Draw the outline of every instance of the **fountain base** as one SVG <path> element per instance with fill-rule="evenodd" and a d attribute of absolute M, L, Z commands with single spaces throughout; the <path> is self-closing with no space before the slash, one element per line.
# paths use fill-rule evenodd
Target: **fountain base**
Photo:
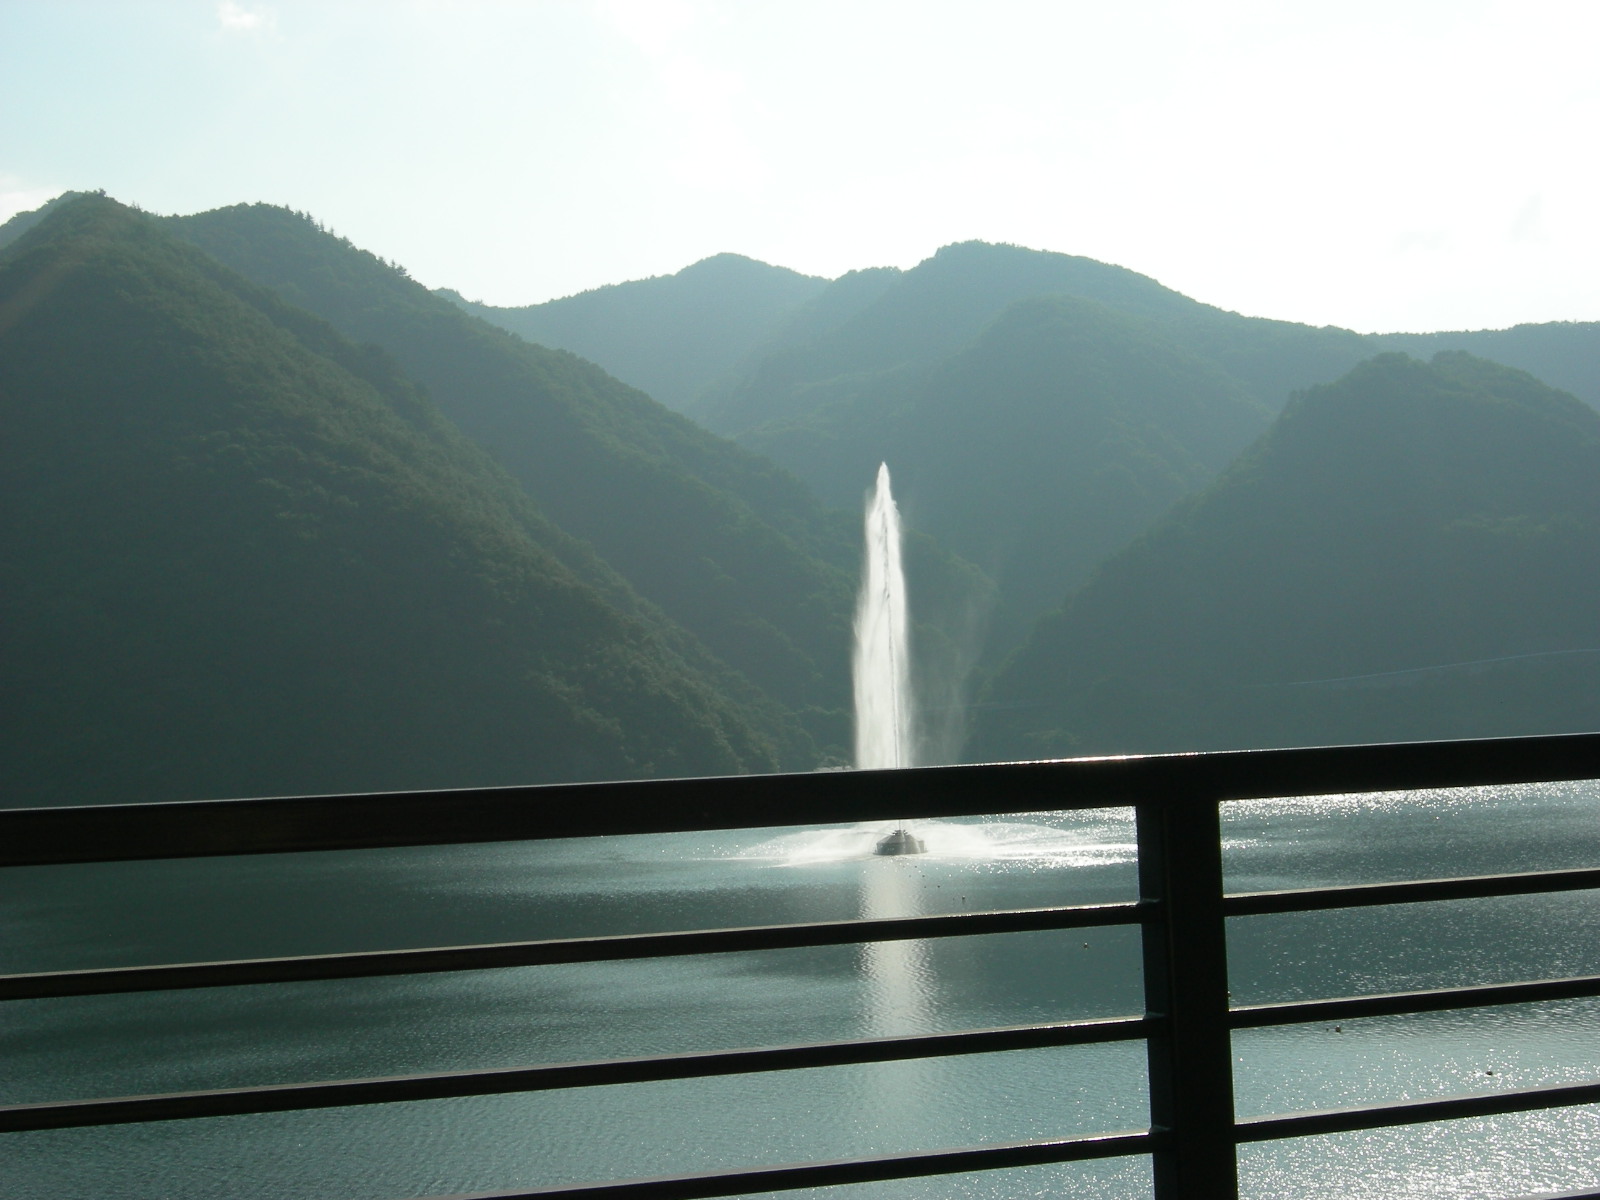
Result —
<path fill-rule="evenodd" d="M 876 843 L 873 853 L 878 856 L 894 856 L 926 853 L 925 843 L 902 827 L 894 830 Z"/>

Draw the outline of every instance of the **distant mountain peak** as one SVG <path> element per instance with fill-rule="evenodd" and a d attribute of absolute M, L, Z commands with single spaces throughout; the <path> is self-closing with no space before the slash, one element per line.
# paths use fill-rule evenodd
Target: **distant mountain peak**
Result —
<path fill-rule="evenodd" d="M 748 256 L 732 252 L 721 252 L 699 260 L 675 273 L 674 278 L 688 274 L 710 271 L 775 272 L 809 278 L 814 278 L 786 267 L 774 265 Z"/>
<path fill-rule="evenodd" d="M 537 344 L 567 350 L 589 360 L 671 408 L 693 415 L 705 390 L 723 378 L 771 337 L 798 307 L 827 287 L 830 282 L 729 251 L 704 258 L 674 273 L 605 286 L 537 305 L 504 307 L 467 303 L 451 292 L 437 293 L 488 321 Z"/>
<path fill-rule="evenodd" d="M 35 209 L 17 213 L 0 225 L 0 248 L 9 245 L 57 209 L 81 197 L 89 195 L 105 196 L 104 190 L 88 191 L 69 191 L 62 193 Z"/>

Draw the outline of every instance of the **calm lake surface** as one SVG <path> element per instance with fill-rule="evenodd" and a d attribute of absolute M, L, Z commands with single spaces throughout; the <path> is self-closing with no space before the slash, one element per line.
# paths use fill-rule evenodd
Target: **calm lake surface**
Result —
<path fill-rule="evenodd" d="M 0 1004 L 0 1104 L 494 1066 L 972 1028 L 1139 1012 L 1141 971 L 1134 930 L 1088 930 L 636 962 Z M 0 969 L 7 972 L 1131 900 L 1135 886 L 1131 813 L 1112 811 L 913 824 L 930 851 L 918 858 L 872 858 L 876 825 L 0 871 Z M 0 1136 L 0 1196 L 33 1199 L 218 1200 L 388 1200 L 1143 1127 L 1147 1120 L 1142 1042 L 721 1079 Z M 1228 887 L 1236 891 L 1600 865 L 1600 784 L 1585 783 L 1238 803 L 1223 809 Z M 1229 925 L 1233 998 L 1244 1003 L 1600 973 L 1600 895 L 1586 893 L 1237 920 Z M 1600 1002 L 1560 1003 L 1248 1032 L 1235 1037 L 1237 1109 L 1247 1115 L 1600 1078 Z M 1248 1148 L 1240 1152 L 1243 1194 L 1256 1200 L 1508 1197 L 1600 1186 L 1600 1106 Z M 829 1197 L 1147 1197 L 1150 1177 L 1142 1159 L 993 1173 L 830 1190 Z"/>

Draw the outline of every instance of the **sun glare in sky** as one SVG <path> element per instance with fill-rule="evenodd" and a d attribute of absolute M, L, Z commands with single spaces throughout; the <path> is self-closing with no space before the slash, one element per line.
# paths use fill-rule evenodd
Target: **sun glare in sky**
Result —
<path fill-rule="evenodd" d="M 1600 319 L 1600 162 L 1592 144 L 1600 122 L 1600 5 L 1587 0 L 1102 3 L 914 0 L 550 0 L 536 1 L 0 0 L 0 219 L 67 189 L 98 189 L 157 212 L 186 212 L 257 199 L 299 208 L 427 282 L 499 304 L 523 304 L 676 269 L 723 250 L 825 276 L 876 265 L 910 266 L 946 243 L 976 238 L 1079 254 L 1127 266 L 1202 300 L 1251 314 L 1371 330 L 1497 327 L 1524 321 Z"/>

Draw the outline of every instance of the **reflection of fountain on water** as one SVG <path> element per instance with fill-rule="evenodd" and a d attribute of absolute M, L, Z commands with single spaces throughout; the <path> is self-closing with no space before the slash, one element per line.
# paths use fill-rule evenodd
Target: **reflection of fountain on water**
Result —
<path fill-rule="evenodd" d="M 933 1011 L 932 978 L 928 965 L 928 943 L 920 939 L 862 943 L 861 966 L 866 990 L 864 1032 L 866 1036 L 886 1036 L 929 1031 Z M 860 917 L 865 920 L 897 918 L 916 915 L 921 911 L 920 896 L 924 882 L 904 864 L 874 858 L 864 864 L 860 897 Z"/>
<path fill-rule="evenodd" d="M 933 1032 L 938 1028 L 939 1005 L 930 958 L 931 944 L 923 939 L 862 942 L 857 955 L 862 989 L 860 1019 L 863 1037 L 887 1037 Z M 945 1067 L 938 1059 L 914 1059 L 875 1066 L 862 1096 L 866 1106 L 863 1115 L 872 1121 L 887 1149 L 926 1124 L 929 1101 L 940 1094 Z M 859 916 L 864 920 L 891 919 L 920 915 L 925 882 L 921 858 L 883 857 L 874 851 L 860 866 Z"/>

